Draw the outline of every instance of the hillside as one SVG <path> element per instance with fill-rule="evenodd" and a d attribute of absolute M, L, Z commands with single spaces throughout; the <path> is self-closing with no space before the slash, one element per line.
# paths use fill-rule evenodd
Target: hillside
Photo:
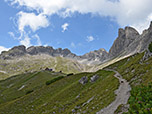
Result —
<path fill-rule="evenodd" d="M 0 82 L 0 90 L 1 94 L 0 103 L 1 101 L 0 108 L 0 114 L 9 113 L 7 114 L 22 113 L 38 114 L 41 113 L 55 113 L 59 114 L 61 113 L 65 114 L 70 113 L 94 113 L 102 111 L 101 109 L 110 111 L 112 109 L 107 109 L 117 104 L 113 105 L 115 102 L 119 103 L 119 107 L 116 107 L 115 113 L 121 112 L 125 112 L 129 110 L 128 114 L 137 113 L 141 112 L 146 113 L 146 112 L 150 113 L 152 112 L 151 107 L 152 106 L 151 101 L 151 90 L 152 70 L 152 55 L 150 58 L 151 53 L 143 52 L 126 58 L 115 63 L 105 68 L 96 72 L 92 73 L 88 73 L 70 74 L 69 75 L 50 71 L 43 71 L 23 74 L 11 77 L 7 79 Z M 114 95 L 118 92 L 114 91 L 121 85 L 124 88 L 126 83 L 125 81 L 119 83 L 118 79 L 114 77 L 114 71 L 118 71 L 122 77 L 128 81 L 131 86 L 131 95 L 128 101 L 129 105 L 125 104 L 122 105 L 123 100 L 114 101 L 121 98 L 118 97 L 124 96 L 122 91 L 126 89 L 119 90 L 121 94 Z M 84 85 L 80 83 L 80 79 L 85 76 L 89 77 Z M 100 77 L 94 82 L 90 82 L 91 78 L 96 75 Z M 63 78 L 57 80 L 57 77 L 60 77 L 63 76 Z M 141 90 L 145 92 L 148 94 L 141 93 Z M 108 69 L 113 69 L 112 71 L 108 71 Z M 145 103 L 144 102 L 145 97 L 147 99 Z M 51 81 L 55 79 L 57 81 Z"/>
<path fill-rule="evenodd" d="M 48 55 L 35 55 L 33 56 L 26 56 L 18 58 L 11 59 L 7 60 L 1 60 L 0 58 L 0 80 L 3 79 L 5 79 L 11 76 L 28 72 L 40 71 L 41 70 L 47 68 L 47 67 L 52 69 L 57 72 L 61 71 L 65 73 L 77 73 L 85 71 L 90 68 L 90 66 L 83 64 L 80 63 L 74 60 L 68 59 L 61 57 L 52 57 Z"/>
<path fill-rule="evenodd" d="M 136 113 L 143 113 L 148 114 L 152 113 L 152 108 L 151 110 L 152 105 L 151 100 L 151 91 L 152 73 L 152 56 L 148 58 L 147 55 L 147 51 L 139 54 L 136 54 L 120 61 L 113 64 L 105 68 L 107 68 L 114 69 L 118 71 L 123 77 L 124 78 L 130 83 L 132 89 L 131 92 L 131 96 L 128 102 L 129 105 L 130 103 L 129 114 Z M 120 105 L 116 112 L 124 112 L 122 111 L 126 108 L 125 107 L 124 105 Z"/>
<path fill-rule="evenodd" d="M 80 112 L 81 113 L 94 113 L 101 110 L 103 107 L 107 106 L 115 99 L 115 95 L 114 92 L 118 87 L 119 84 L 117 79 L 113 76 L 115 72 L 109 71 L 107 71 L 101 70 L 94 73 L 83 73 L 67 76 L 64 74 L 47 71 L 43 71 L 39 72 L 23 74 L 22 75 L 14 76 L 5 80 L 0 82 L 0 91 L 1 95 L 0 100 L 0 114 L 16 114 L 20 113 L 25 114 L 29 113 L 27 114 L 57 113 L 57 114 L 61 113 L 63 114 Z M 65 77 L 46 86 L 46 82 L 50 80 L 55 80 L 55 78 L 60 76 L 64 76 Z M 88 76 L 88 80 L 85 84 L 81 84 L 80 81 L 84 76 Z M 90 82 L 91 78 L 95 75 L 98 75 L 98 79 L 94 82 Z"/>

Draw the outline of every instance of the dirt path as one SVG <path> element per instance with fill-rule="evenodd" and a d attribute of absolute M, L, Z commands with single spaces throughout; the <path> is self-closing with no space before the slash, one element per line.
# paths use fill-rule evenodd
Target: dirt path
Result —
<path fill-rule="evenodd" d="M 117 109 L 119 105 L 123 104 L 127 104 L 128 100 L 130 96 L 130 92 L 131 88 L 128 82 L 124 79 L 122 77 L 119 73 L 119 72 L 116 71 L 111 69 L 106 69 L 104 70 L 111 71 L 112 71 L 116 73 L 114 76 L 118 79 L 119 79 L 120 84 L 119 88 L 115 91 L 116 97 L 115 101 L 114 101 L 109 105 L 98 112 L 95 114 L 114 114 L 115 110 Z"/>

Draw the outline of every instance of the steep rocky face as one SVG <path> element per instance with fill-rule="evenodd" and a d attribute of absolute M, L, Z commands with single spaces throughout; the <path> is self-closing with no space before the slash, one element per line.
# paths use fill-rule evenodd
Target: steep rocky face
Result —
<path fill-rule="evenodd" d="M 117 39 L 115 41 L 109 52 L 109 56 L 110 58 L 117 57 L 119 55 L 123 56 L 127 55 L 131 55 L 136 53 L 140 53 L 148 49 L 148 45 L 152 42 L 152 23 L 151 21 L 150 27 L 148 29 L 144 30 L 142 34 L 140 35 L 134 28 L 128 27 L 127 27 L 123 30 L 124 29 L 119 29 L 119 35 Z"/>
<path fill-rule="evenodd" d="M 0 56 L 1 59 L 10 59 L 14 57 L 18 57 L 22 56 L 26 54 L 26 47 L 22 45 L 18 46 L 16 46 L 11 49 L 8 51 L 3 51 Z"/>
<path fill-rule="evenodd" d="M 139 46 L 140 48 L 139 47 L 138 52 L 141 52 L 145 50 L 146 48 L 147 50 L 149 45 L 152 41 L 152 23 L 151 21 L 150 27 L 142 33 L 141 37 L 139 38 L 141 39 L 140 42 Z"/>
<path fill-rule="evenodd" d="M 54 55 L 53 54 L 54 50 L 52 47 L 48 46 L 47 47 L 41 46 L 32 46 L 28 48 L 27 49 L 27 53 L 31 55 L 44 54 Z"/>
<path fill-rule="evenodd" d="M 85 54 L 86 55 L 81 56 L 82 59 L 87 59 L 89 61 L 103 61 L 107 59 L 108 57 L 108 52 L 104 49 L 101 48 L 101 49 L 93 51 L 90 52 Z"/>
<path fill-rule="evenodd" d="M 125 29 L 119 29 L 119 33 L 117 34 L 119 34 L 117 38 L 114 42 L 114 43 L 111 48 L 109 52 L 109 57 L 112 58 L 117 56 L 121 53 L 127 48 L 129 47 L 132 42 L 133 42 L 138 38 L 139 38 L 140 35 L 139 34 L 134 28 L 130 27 L 126 27 Z"/>

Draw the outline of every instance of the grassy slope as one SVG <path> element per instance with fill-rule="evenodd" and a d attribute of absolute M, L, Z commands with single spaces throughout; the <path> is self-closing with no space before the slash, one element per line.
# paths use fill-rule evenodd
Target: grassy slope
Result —
<path fill-rule="evenodd" d="M 0 60 L 0 71 L 2 71 L 6 72 L 5 76 L 1 74 L 0 75 L 0 80 L 5 79 L 13 75 L 21 74 L 27 72 L 40 71 L 40 69 L 45 69 L 47 67 L 51 68 L 58 72 L 59 71 L 61 70 L 62 71 L 65 73 L 69 73 L 73 72 L 74 73 L 78 73 L 84 71 L 86 71 L 84 70 L 90 67 L 86 65 L 83 65 L 73 60 L 68 59 L 61 57 L 52 57 L 48 55 L 38 55 L 36 56 L 26 56 L 18 59 L 18 58 L 11 60 Z"/>
<path fill-rule="evenodd" d="M 25 114 L 29 113 L 34 114 L 39 114 L 44 113 L 48 114 L 53 113 L 53 112 L 66 114 L 71 113 L 74 108 L 76 112 L 78 112 L 95 113 L 112 102 L 115 98 L 114 89 L 115 91 L 118 87 L 119 83 L 117 79 L 113 77 L 114 73 L 108 71 L 100 70 L 100 71 L 93 73 L 82 73 L 66 77 L 54 83 L 47 86 L 45 83 L 48 80 L 52 79 L 52 78 L 64 74 L 53 75 L 52 73 L 48 72 L 36 72 L 33 74 L 28 74 L 16 76 L 0 82 L 0 89 L 2 93 L 3 98 L 0 97 L 0 114 L 18 114 L 20 113 Z M 90 81 L 85 85 L 80 84 L 79 81 L 83 76 L 87 76 L 89 78 L 95 74 L 98 74 L 100 77 L 96 82 L 92 83 Z M 27 95 L 24 93 L 28 90 L 34 90 L 33 92 Z M 18 91 L 19 88 L 24 85 L 27 85 L 20 91 Z M 92 98 L 92 99 L 88 104 L 87 102 L 88 100 Z M 6 85 L 10 86 L 9 88 L 5 88 L 7 87 Z M 14 84 L 13 86 L 9 85 Z"/>
<path fill-rule="evenodd" d="M 46 71 L 41 71 L 43 72 L 38 72 L 30 73 L 19 75 L 14 76 L 3 81 L 0 81 L 0 104 L 10 101 L 23 96 L 25 95 L 27 91 L 34 90 L 38 90 L 36 89 L 40 88 L 45 85 L 45 81 L 52 79 L 59 76 L 64 76 L 64 74 L 59 73 L 55 73 L 51 72 L 53 73 Z"/>
<path fill-rule="evenodd" d="M 144 87 L 141 87 L 141 85 L 145 87 L 144 88 L 147 88 L 148 85 L 151 81 L 152 83 L 152 57 L 149 58 L 149 59 L 142 62 L 141 61 L 143 57 L 144 53 L 140 53 L 142 54 L 137 54 L 133 56 L 127 58 L 111 65 L 107 67 L 110 68 L 117 70 L 123 77 L 129 81 L 132 88 L 132 92 L 131 90 L 132 96 L 129 98 L 131 99 L 137 96 L 134 96 L 135 93 L 136 95 L 138 94 L 133 91 L 136 90 L 136 87 L 137 89 L 138 87 L 140 91 L 141 90 L 140 88 L 142 88 Z M 137 102 L 138 105 L 138 101 L 134 101 L 134 102 L 129 102 L 131 106 L 135 104 L 133 103 Z M 121 105 L 118 110 L 116 111 L 120 111 L 121 107 Z M 148 98 L 148 96 L 145 98 L 150 99 L 152 98 Z M 132 113 L 132 109 L 129 110 L 131 110 L 130 113 Z M 142 92 L 138 91 L 139 94 Z M 134 113 L 138 113 L 140 112 L 136 112 Z M 145 97 L 144 95 L 143 99 Z M 151 102 L 151 101 L 152 100 L 148 101 Z M 133 111 L 135 109 L 134 107 Z M 138 98 L 136 99 L 138 100 Z"/>
<path fill-rule="evenodd" d="M 121 60 L 121 61 L 109 66 L 108 68 L 112 68 L 118 70 L 116 71 L 120 72 L 123 77 L 129 81 L 132 86 L 135 86 L 141 84 L 146 84 L 152 80 L 152 57 L 145 61 L 141 62 L 140 61 L 143 57 L 144 53 L 140 53 L 142 54 L 138 54 L 130 57 L 123 60 Z"/>

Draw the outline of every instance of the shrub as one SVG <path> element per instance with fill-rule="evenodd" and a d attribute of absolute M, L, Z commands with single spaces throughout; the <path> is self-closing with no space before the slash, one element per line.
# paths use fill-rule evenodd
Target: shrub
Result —
<path fill-rule="evenodd" d="M 148 48 L 151 53 L 152 51 L 152 42 L 150 43 Z"/>
<path fill-rule="evenodd" d="M 49 85 L 63 78 L 64 78 L 64 76 L 60 76 L 58 77 L 48 81 L 46 81 L 46 85 Z"/>
<path fill-rule="evenodd" d="M 26 92 L 26 95 L 31 93 L 35 90 L 30 90 Z"/>
<path fill-rule="evenodd" d="M 72 73 L 68 74 L 66 75 L 68 76 L 75 75 Z"/>
<path fill-rule="evenodd" d="M 144 85 L 137 87 L 133 88 L 131 92 L 131 97 L 129 98 L 129 102 L 130 106 L 129 111 L 131 114 L 134 113 L 139 114 L 143 113 L 144 114 L 152 114 L 152 107 L 151 109 L 152 105 L 152 83 L 151 83 L 147 86 L 142 86 Z"/>

